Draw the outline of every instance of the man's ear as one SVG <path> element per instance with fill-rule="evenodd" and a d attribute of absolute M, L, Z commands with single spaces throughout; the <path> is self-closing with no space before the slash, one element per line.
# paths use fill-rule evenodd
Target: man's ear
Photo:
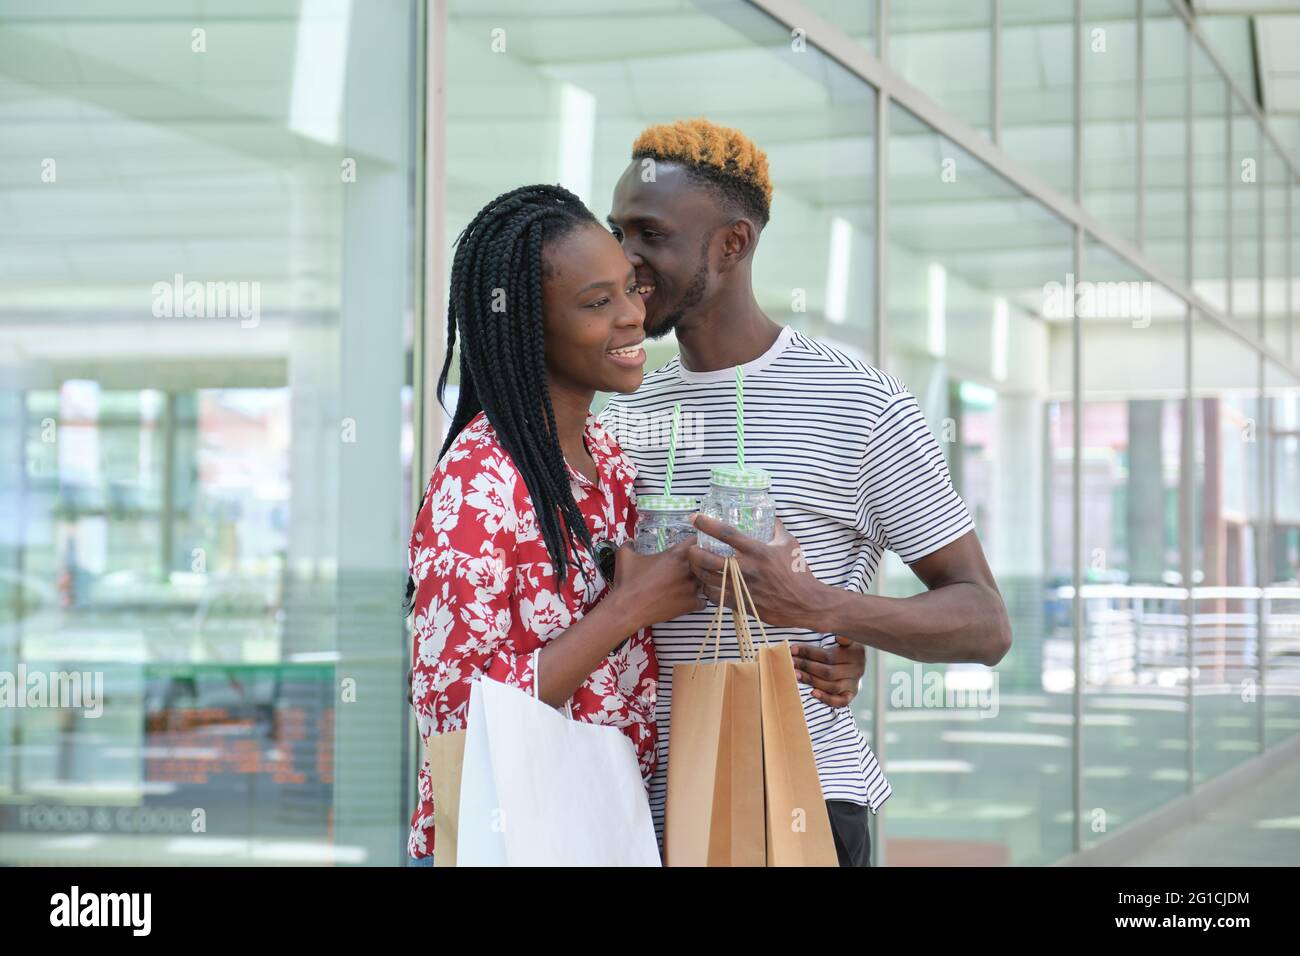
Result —
<path fill-rule="evenodd" d="M 739 218 L 729 223 L 719 231 L 721 238 L 721 252 L 718 271 L 727 271 L 745 261 L 752 255 L 758 239 L 758 230 L 754 223 L 746 218 Z"/>

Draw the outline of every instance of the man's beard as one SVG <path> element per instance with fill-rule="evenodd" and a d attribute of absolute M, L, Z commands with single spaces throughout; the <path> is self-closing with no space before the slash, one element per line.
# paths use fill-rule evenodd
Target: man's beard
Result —
<path fill-rule="evenodd" d="M 698 268 L 686 290 L 664 321 L 652 331 L 648 329 L 645 330 L 647 336 L 653 340 L 658 340 L 674 331 L 684 318 L 687 312 L 699 304 L 703 299 L 707 288 L 708 272 L 708 263 L 707 256 L 701 256 Z"/>

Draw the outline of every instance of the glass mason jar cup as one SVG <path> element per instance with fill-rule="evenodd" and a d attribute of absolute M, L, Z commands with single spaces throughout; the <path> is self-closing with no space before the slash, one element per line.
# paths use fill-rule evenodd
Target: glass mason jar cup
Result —
<path fill-rule="evenodd" d="M 774 536 L 776 515 L 774 501 L 769 493 L 771 475 L 760 468 L 740 468 L 734 465 L 716 467 L 712 469 L 710 490 L 701 503 L 700 512 L 734 527 L 749 537 L 765 543 L 770 542 Z M 700 532 L 697 543 L 710 552 L 726 557 L 734 554 L 733 548 Z"/>
<path fill-rule="evenodd" d="M 684 538 L 695 535 L 695 530 L 688 518 L 698 510 L 697 498 L 691 496 L 639 495 L 636 501 L 638 516 L 635 531 L 634 549 L 639 554 L 655 554 L 668 549 Z"/>

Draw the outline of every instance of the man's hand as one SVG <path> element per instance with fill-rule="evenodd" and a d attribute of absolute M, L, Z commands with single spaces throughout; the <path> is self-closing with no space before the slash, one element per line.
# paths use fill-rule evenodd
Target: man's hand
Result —
<path fill-rule="evenodd" d="M 832 707 L 844 707 L 851 704 L 857 693 L 866 669 L 866 646 L 842 636 L 837 636 L 835 646 L 821 647 L 803 643 L 791 643 L 791 649 L 797 680 L 813 687 L 812 696 Z"/>
<path fill-rule="evenodd" d="M 813 627 L 810 619 L 824 586 L 810 573 L 798 543 L 778 521 L 772 543 L 761 543 L 716 519 L 696 513 L 691 517 L 697 531 L 719 540 L 735 549 L 738 564 L 754 606 L 754 612 L 764 623 L 776 626 Z M 689 557 L 692 570 L 710 601 L 717 605 L 720 597 L 724 559 L 696 545 L 690 548 Z M 728 587 L 727 607 L 735 608 L 734 596 Z"/>

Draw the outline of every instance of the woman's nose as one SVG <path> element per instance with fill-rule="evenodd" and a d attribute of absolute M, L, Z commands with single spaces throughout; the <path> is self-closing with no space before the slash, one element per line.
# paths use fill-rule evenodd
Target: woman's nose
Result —
<path fill-rule="evenodd" d="M 635 302 L 630 302 L 627 307 L 620 316 L 618 322 L 619 325 L 629 327 L 642 327 L 645 317 L 645 307 L 638 294 Z"/>

